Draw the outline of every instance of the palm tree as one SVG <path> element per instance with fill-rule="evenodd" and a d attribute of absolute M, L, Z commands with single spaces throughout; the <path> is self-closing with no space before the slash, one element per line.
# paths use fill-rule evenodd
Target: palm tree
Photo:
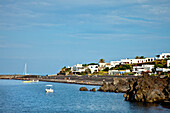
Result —
<path fill-rule="evenodd" d="M 100 59 L 99 62 L 100 63 L 105 63 L 105 60 L 104 59 Z"/>

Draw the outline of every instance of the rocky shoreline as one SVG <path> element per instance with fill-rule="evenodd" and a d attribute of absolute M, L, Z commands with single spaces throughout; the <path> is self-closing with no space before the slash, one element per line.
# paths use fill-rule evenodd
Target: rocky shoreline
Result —
<path fill-rule="evenodd" d="M 164 102 L 169 103 L 170 101 L 170 78 L 166 77 L 167 78 L 154 77 L 144 76 L 144 77 L 137 79 L 132 79 L 134 80 L 130 82 L 129 87 L 129 88 L 125 94 L 124 93 L 125 100 L 130 101 L 147 102 Z"/>
<path fill-rule="evenodd" d="M 27 80 L 36 80 L 48 82 L 53 82 L 64 83 L 73 84 L 92 85 L 96 85 L 101 86 L 97 91 L 109 92 L 121 93 L 125 93 L 124 96 L 125 100 L 128 101 L 136 102 L 153 103 L 157 102 L 160 103 L 167 105 L 170 105 L 170 78 L 166 77 L 165 78 L 155 77 L 143 76 L 143 77 L 119 76 L 99 76 L 95 77 L 91 76 L 92 77 L 84 76 L 57 76 L 53 77 L 39 76 L 33 75 L 35 76 L 24 76 L 18 75 L 13 76 L 9 75 L 10 76 L 0 76 L 0 79 L 8 79 Z M 96 91 L 96 90 L 97 89 L 92 89 L 89 91 Z M 81 91 L 88 91 L 88 89 L 84 90 L 84 89 Z"/>
<path fill-rule="evenodd" d="M 110 92 L 114 92 L 118 93 L 119 92 L 124 93 L 129 89 L 129 85 L 130 81 L 132 78 L 115 78 L 114 77 L 113 82 L 109 83 L 105 82 L 103 82 L 103 85 L 97 90 L 99 91 Z"/>
<path fill-rule="evenodd" d="M 124 97 L 126 101 L 136 102 L 153 103 L 160 103 L 164 105 L 170 105 L 170 78 L 166 77 L 165 78 L 155 77 L 151 77 L 147 75 L 145 75 L 145 76 L 137 78 L 115 78 L 112 80 L 114 81 L 109 83 L 104 81 L 102 86 L 97 90 L 100 91 L 107 92 L 111 92 L 120 93 L 118 92 L 125 93 L 124 96 Z M 86 91 L 88 91 L 87 89 Z"/>

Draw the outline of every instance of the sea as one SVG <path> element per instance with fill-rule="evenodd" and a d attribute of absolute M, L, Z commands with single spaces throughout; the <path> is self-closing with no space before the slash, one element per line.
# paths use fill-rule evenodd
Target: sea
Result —
<path fill-rule="evenodd" d="M 164 107 L 159 104 L 146 104 L 138 102 L 133 102 L 125 101 L 122 93 L 99 92 L 99 91 L 94 92 L 86 91 L 79 91 L 80 87 L 86 87 L 89 89 L 95 88 L 97 89 L 100 87 L 98 86 L 87 85 L 69 84 L 62 83 L 46 82 L 28 83 L 24 83 L 23 84 L 21 80 L 6 80 L 2 79 L 4 80 L 0 80 L 0 113 L 20 113 L 24 112 L 33 113 L 170 113 L 170 109 Z M 52 89 L 54 89 L 54 93 L 46 93 L 45 90 L 47 88 L 46 85 L 52 85 Z"/>

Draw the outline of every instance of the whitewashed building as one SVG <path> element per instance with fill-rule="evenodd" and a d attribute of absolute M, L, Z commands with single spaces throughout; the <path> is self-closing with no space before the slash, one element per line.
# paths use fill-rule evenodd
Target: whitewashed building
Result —
<path fill-rule="evenodd" d="M 108 74 L 111 75 L 121 75 L 125 73 L 129 73 L 131 71 L 129 70 L 109 70 Z"/>
<path fill-rule="evenodd" d="M 115 66 L 120 64 L 122 62 L 120 61 L 112 61 L 110 62 L 111 66 L 111 67 L 115 67 Z"/>
<path fill-rule="evenodd" d="M 138 59 L 129 59 L 125 58 L 127 59 L 121 59 L 121 64 L 128 64 L 141 63 L 151 62 L 155 60 L 154 58 L 150 58 Z"/>
<path fill-rule="evenodd" d="M 163 53 L 159 55 L 156 55 L 156 59 L 167 59 L 165 58 L 170 57 L 170 53 Z"/>
<path fill-rule="evenodd" d="M 91 73 L 98 72 L 98 65 L 89 65 L 88 67 L 91 71 Z"/>
<path fill-rule="evenodd" d="M 156 70 L 157 74 L 161 74 L 161 72 L 170 72 L 170 68 L 156 68 Z"/>
<path fill-rule="evenodd" d="M 107 63 L 99 63 L 99 67 L 104 68 L 105 68 Z"/>
<path fill-rule="evenodd" d="M 170 67 L 170 60 L 167 60 L 167 67 Z"/>
<path fill-rule="evenodd" d="M 111 64 L 110 63 L 106 63 L 106 66 L 105 67 L 111 68 Z"/>
<path fill-rule="evenodd" d="M 136 77 L 137 75 L 141 75 L 143 71 L 144 72 L 149 72 L 147 73 L 151 74 L 152 70 L 154 67 L 154 65 L 145 64 L 141 66 L 133 66 L 132 72 L 135 73 Z"/>
<path fill-rule="evenodd" d="M 72 68 L 71 66 L 71 70 L 73 73 L 80 72 L 84 72 L 86 68 L 83 66 L 81 65 L 83 64 L 78 64 L 74 65 Z"/>

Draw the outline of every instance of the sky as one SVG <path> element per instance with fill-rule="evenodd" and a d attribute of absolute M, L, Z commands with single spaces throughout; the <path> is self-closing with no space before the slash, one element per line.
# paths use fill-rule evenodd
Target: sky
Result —
<path fill-rule="evenodd" d="M 60 69 L 65 66 L 72 66 L 78 63 L 87 63 L 98 62 L 102 57 L 107 62 L 118 60 L 125 58 L 133 58 L 137 56 L 155 57 L 155 55 L 165 52 L 170 52 L 170 0 L 94 0 L 0 0 L 0 73 L 22 74 L 24 71 L 24 65 L 27 64 L 27 72 L 33 74 L 53 74 L 59 72 Z"/>

